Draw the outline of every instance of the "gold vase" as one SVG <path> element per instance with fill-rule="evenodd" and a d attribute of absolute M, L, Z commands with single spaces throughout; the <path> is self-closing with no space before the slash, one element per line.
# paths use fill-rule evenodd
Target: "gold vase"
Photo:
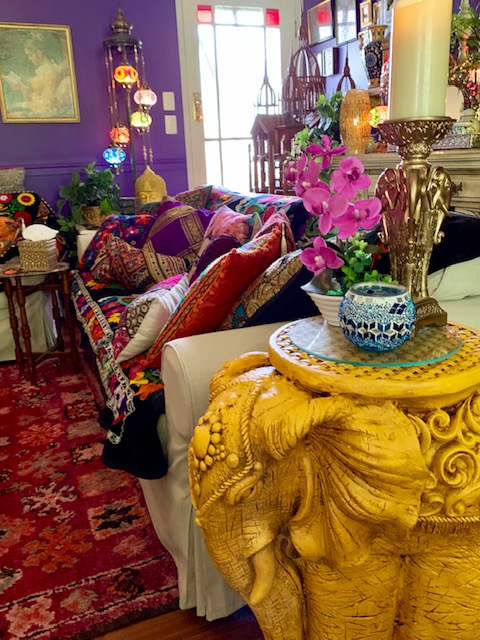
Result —
<path fill-rule="evenodd" d="M 379 178 L 376 187 L 376 194 L 382 202 L 383 241 L 388 245 L 393 278 L 407 287 L 417 309 L 416 329 L 427 325 L 442 326 L 447 323 L 447 314 L 428 293 L 427 279 L 430 260 L 434 244 L 438 244 L 442 238 L 441 226 L 444 219 L 449 213 L 451 190 L 451 179 L 443 167 L 433 167 L 426 161 L 432 150 L 432 146 L 447 134 L 454 121 L 447 117 L 426 117 L 400 120 L 391 120 L 378 125 L 381 134 L 386 142 L 397 145 L 401 161 L 395 169 L 386 169 Z"/>
<path fill-rule="evenodd" d="M 83 217 L 86 223 L 91 227 L 96 228 L 100 227 L 103 220 L 103 217 L 100 206 L 83 206 L 82 211 Z"/>
<path fill-rule="evenodd" d="M 346 92 L 341 105 L 340 112 L 340 135 L 342 142 L 347 148 L 349 155 L 364 154 L 370 138 L 371 128 L 369 123 L 370 101 L 370 97 L 368 91 L 363 89 L 351 89 Z"/>

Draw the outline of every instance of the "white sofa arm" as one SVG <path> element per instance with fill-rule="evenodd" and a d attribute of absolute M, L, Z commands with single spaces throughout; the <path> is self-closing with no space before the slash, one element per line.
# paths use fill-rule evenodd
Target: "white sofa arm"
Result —
<path fill-rule="evenodd" d="M 201 534 L 194 522 L 195 516 L 191 501 L 188 477 L 188 448 L 193 432 L 198 420 L 208 408 L 210 380 L 224 362 L 250 351 L 266 351 L 270 335 L 284 323 L 277 323 L 267 325 L 212 333 L 173 340 L 164 347 L 162 366 L 162 376 L 165 388 L 168 471 L 165 477 L 158 480 L 140 480 L 152 520 L 161 541 L 175 560 L 178 572 L 180 608 L 184 609 L 196 607 L 198 614 L 212 620 L 229 615 L 244 605 L 239 596 L 229 588 L 212 563 L 205 548 Z"/>

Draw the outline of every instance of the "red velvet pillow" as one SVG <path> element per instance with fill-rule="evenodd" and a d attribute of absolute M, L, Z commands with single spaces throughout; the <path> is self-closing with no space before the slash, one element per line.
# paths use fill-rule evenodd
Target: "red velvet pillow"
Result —
<path fill-rule="evenodd" d="M 177 338 L 200 334 L 216 330 L 239 296 L 267 267 L 279 257 L 281 245 L 281 233 L 279 229 L 274 229 L 269 233 L 261 236 L 236 249 L 232 250 L 212 263 L 189 288 L 184 299 L 170 319 L 147 354 L 146 365 L 159 368 L 165 343 Z"/>

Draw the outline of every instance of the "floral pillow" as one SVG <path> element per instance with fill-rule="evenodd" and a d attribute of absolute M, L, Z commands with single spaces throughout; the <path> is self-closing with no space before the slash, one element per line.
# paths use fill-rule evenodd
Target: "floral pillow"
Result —
<path fill-rule="evenodd" d="M 95 262 L 91 269 L 91 273 L 95 280 L 101 282 L 116 282 L 133 289 L 143 291 L 155 284 L 171 276 L 187 272 L 189 264 L 181 258 L 159 254 L 146 250 L 137 249 L 120 238 L 111 235 L 106 238 L 105 246 L 101 249 Z"/>
<path fill-rule="evenodd" d="M 137 247 L 141 245 L 140 241 L 153 223 L 156 215 L 144 213 L 136 215 L 111 214 L 104 220 L 90 243 L 80 261 L 79 269 L 89 271 L 95 262 L 107 236 L 112 235 L 116 236 L 124 240 L 129 244 Z"/>
<path fill-rule="evenodd" d="M 296 250 L 296 244 L 291 227 L 289 218 L 283 210 L 276 210 L 274 208 L 265 213 L 264 223 L 260 229 L 256 234 L 255 237 L 268 233 L 272 228 L 279 228 L 282 232 L 282 254 L 283 254 Z"/>
<path fill-rule="evenodd" d="M 242 244 L 248 241 L 261 227 L 261 220 L 257 213 L 246 215 L 236 212 L 223 204 L 213 215 L 205 232 L 204 239 L 209 241 L 215 236 L 226 234 L 233 236 Z"/>
<path fill-rule="evenodd" d="M 239 201 L 243 197 L 240 193 L 231 191 L 223 187 L 211 186 L 209 195 L 207 200 L 206 207 L 208 209 L 211 211 L 216 211 L 219 207 L 228 203 L 232 206 L 235 202 Z"/>
<path fill-rule="evenodd" d="M 188 277 L 185 273 L 183 276 L 176 276 L 156 285 L 146 292 L 136 297 L 124 311 L 121 316 L 112 344 L 114 356 L 118 363 L 128 360 L 150 348 L 171 315 L 184 297 L 189 285 Z M 175 284 L 166 287 L 166 282 Z"/>
<path fill-rule="evenodd" d="M 162 202 L 158 209 L 155 220 L 147 233 L 141 246 L 157 253 L 180 257 L 193 262 L 197 258 L 203 239 L 205 231 L 208 226 L 213 213 L 205 209 L 197 209 L 176 201 L 170 200 Z"/>
<path fill-rule="evenodd" d="M 177 338 L 200 334 L 216 330 L 239 295 L 280 255 L 281 233 L 277 228 L 268 233 L 257 238 L 219 258 L 210 265 L 189 288 L 183 301 L 171 317 L 147 354 L 146 363 L 150 366 L 160 366 L 163 348 L 166 342 Z"/>

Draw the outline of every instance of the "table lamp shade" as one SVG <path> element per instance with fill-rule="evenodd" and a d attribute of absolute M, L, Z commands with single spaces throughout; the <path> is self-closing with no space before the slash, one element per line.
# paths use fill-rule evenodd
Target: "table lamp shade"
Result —
<path fill-rule="evenodd" d="M 389 100 L 389 120 L 425 117 L 440 117 L 445 115 L 446 89 L 447 89 L 452 11 L 452 0 L 397 0 L 393 7 L 390 71 Z"/>
<path fill-rule="evenodd" d="M 347 91 L 341 105 L 340 114 L 340 135 L 343 143 L 347 148 L 347 154 L 352 155 L 365 153 L 366 148 L 369 141 L 371 130 L 371 126 L 369 122 L 371 105 L 368 91 L 364 89 L 352 89 Z"/>

